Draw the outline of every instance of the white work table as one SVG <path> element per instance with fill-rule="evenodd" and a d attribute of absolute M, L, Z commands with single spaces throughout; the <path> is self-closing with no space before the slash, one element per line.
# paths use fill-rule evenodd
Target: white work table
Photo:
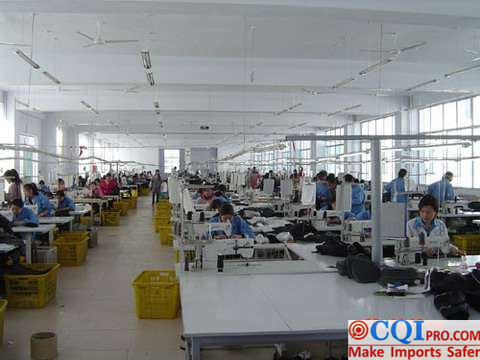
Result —
<path fill-rule="evenodd" d="M 72 231 L 72 225 L 74 218 L 73 216 L 63 216 L 59 217 L 55 216 L 56 217 L 40 217 L 39 219 L 39 223 L 41 224 L 45 224 L 62 225 L 69 224 L 69 231 Z"/>
<path fill-rule="evenodd" d="M 91 217 L 91 223 L 93 226 L 94 222 L 94 217 L 93 204 L 98 204 L 99 206 L 99 215 L 101 219 L 102 214 L 102 210 L 103 204 L 108 204 L 108 200 L 107 199 L 99 198 L 77 198 L 73 201 L 77 204 L 87 204 L 91 205 L 91 213 L 90 211 Z"/>
<path fill-rule="evenodd" d="M 184 335 L 187 339 L 189 359 L 199 360 L 201 346 L 247 344 L 277 344 L 275 343 L 347 339 L 348 320 L 373 318 L 388 319 L 404 318 L 443 319 L 434 306 L 433 297 L 397 298 L 378 296 L 372 294 L 381 287 L 376 284 L 360 284 L 335 273 L 227 276 L 204 273 L 187 273 L 180 276 L 180 282 Z M 470 309 L 471 319 L 480 319 L 480 314 Z"/>
<path fill-rule="evenodd" d="M 31 265 L 32 261 L 32 244 L 33 234 L 40 234 L 49 233 L 49 241 L 50 247 L 53 243 L 53 230 L 55 229 L 55 225 L 49 224 L 41 225 L 37 227 L 19 226 L 15 226 L 11 228 L 14 233 L 25 234 L 24 240 L 26 245 L 26 263 Z"/>

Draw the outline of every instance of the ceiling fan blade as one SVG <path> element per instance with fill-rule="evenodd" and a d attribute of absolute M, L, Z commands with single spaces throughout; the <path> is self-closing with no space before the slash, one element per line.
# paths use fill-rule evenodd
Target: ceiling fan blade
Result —
<path fill-rule="evenodd" d="M 426 45 L 428 43 L 425 41 L 419 43 L 399 49 L 399 52 L 402 53 L 408 51 L 413 50 Z"/>
<path fill-rule="evenodd" d="M 90 40 L 90 41 L 94 41 L 94 38 L 82 32 L 78 31 L 77 30 L 77 34 L 78 34 Z"/>
<path fill-rule="evenodd" d="M 4 42 L 0 42 L 0 45 L 9 46 L 25 47 L 29 47 L 32 45 L 30 44 L 18 43 Z"/>
<path fill-rule="evenodd" d="M 480 60 L 480 57 L 475 57 L 477 58 L 474 58 L 470 61 L 475 62 Z"/>
<path fill-rule="evenodd" d="M 107 44 L 120 43 L 128 43 L 139 42 L 139 40 L 106 40 L 103 42 Z"/>
<path fill-rule="evenodd" d="M 89 43 L 91 44 L 83 45 L 84 48 L 92 47 L 100 44 L 93 43 Z"/>

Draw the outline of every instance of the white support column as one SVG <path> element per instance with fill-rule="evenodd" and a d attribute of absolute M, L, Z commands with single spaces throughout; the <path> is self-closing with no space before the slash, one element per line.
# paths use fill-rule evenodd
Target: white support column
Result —
<path fill-rule="evenodd" d="M 372 260 L 378 265 L 382 264 L 383 258 L 382 231 L 381 226 L 381 216 L 382 196 L 381 161 L 381 141 L 377 139 L 371 140 L 371 156 L 372 190 L 371 194 L 372 226 Z"/>

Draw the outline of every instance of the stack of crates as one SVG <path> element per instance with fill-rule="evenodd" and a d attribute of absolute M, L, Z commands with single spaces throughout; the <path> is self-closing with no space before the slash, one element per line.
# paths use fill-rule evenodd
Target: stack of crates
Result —
<path fill-rule="evenodd" d="M 174 238 L 172 230 L 171 217 L 171 205 L 168 200 L 161 199 L 157 204 L 154 221 L 155 223 L 155 230 L 159 233 L 160 237 L 160 241 L 161 245 L 165 245 L 172 246 Z"/>
<path fill-rule="evenodd" d="M 4 275 L 6 294 L 9 307 L 18 308 L 42 308 L 48 304 L 56 295 L 57 275 L 60 264 L 31 264 L 33 265 L 23 265 L 33 270 L 45 272 L 44 274 L 36 275 Z"/>
<path fill-rule="evenodd" d="M 105 226 L 118 226 L 120 221 L 120 217 L 122 211 L 113 209 L 114 210 L 104 210 L 102 213 L 102 224 Z"/>
<path fill-rule="evenodd" d="M 120 215 L 123 216 L 127 215 L 128 211 L 130 207 L 130 199 L 128 198 L 123 198 L 119 201 L 114 203 L 114 209 L 116 210 L 120 210 Z"/>
<path fill-rule="evenodd" d="M 480 234 L 465 234 L 461 235 L 452 235 L 452 241 L 453 245 L 457 246 L 460 250 L 464 251 L 468 255 L 480 255 Z"/>
<path fill-rule="evenodd" d="M 150 191 L 149 187 L 141 186 L 140 189 L 140 194 L 138 195 L 143 196 L 149 196 L 150 192 Z"/>
<path fill-rule="evenodd" d="M 58 261 L 62 266 L 77 266 L 81 265 L 85 262 L 87 253 L 89 234 L 88 232 L 64 232 L 61 236 L 54 241 L 54 245 L 57 247 L 57 251 Z"/>

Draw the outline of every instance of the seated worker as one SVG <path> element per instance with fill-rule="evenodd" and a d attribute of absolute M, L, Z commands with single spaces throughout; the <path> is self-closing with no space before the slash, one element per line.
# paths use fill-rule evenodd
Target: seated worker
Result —
<path fill-rule="evenodd" d="M 440 206 L 447 201 L 453 201 L 455 198 L 455 194 L 451 183 L 453 179 L 453 173 L 449 171 L 445 173 L 445 174 L 440 181 L 435 182 L 428 187 L 427 193 L 432 196 L 436 198 Z"/>
<path fill-rule="evenodd" d="M 208 210 L 211 211 L 216 211 L 218 212 L 221 208 L 224 203 L 219 199 L 217 198 L 218 199 L 213 199 L 210 203 Z"/>
<path fill-rule="evenodd" d="M 352 175 L 346 174 L 344 177 L 344 182 L 352 184 L 352 207 L 351 212 L 356 216 L 361 213 L 365 212 L 365 202 L 366 198 L 365 193 L 361 185 L 357 183 L 354 183 L 354 179 Z"/>
<path fill-rule="evenodd" d="M 426 254 L 431 257 L 439 254 L 440 253 L 447 255 L 455 256 L 464 254 L 457 248 L 450 244 L 450 240 L 447 227 L 444 222 L 436 218 L 439 208 L 438 202 L 436 198 L 430 195 L 426 195 L 419 201 L 419 216 L 407 222 L 407 235 L 410 240 L 410 246 L 421 246 Z M 436 244 L 432 244 L 434 240 Z"/>
<path fill-rule="evenodd" d="M 70 211 L 74 211 L 75 209 L 75 205 L 74 201 L 70 198 L 66 196 L 64 191 L 58 191 L 56 195 L 57 195 L 58 201 L 57 212 L 64 212 L 68 215 Z"/>
<path fill-rule="evenodd" d="M 234 210 L 232 204 L 223 204 L 220 209 L 219 214 L 211 218 L 210 223 L 231 223 L 231 238 L 250 238 L 255 239 L 255 235 L 252 229 L 249 224 L 244 221 L 240 216 L 234 214 Z M 214 238 L 224 238 L 224 236 L 215 236 L 214 234 Z"/>
<path fill-rule="evenodd" d="M 45 183 L 43 180 L 40 180 L 39 183 L 39 191 L 45 195 L 47 195 L 51 193 L 50 189 Z"/>
<path fill-rule="evenodd" d="M 13 226 L 38 226 L 39 222 L 38 218 L 35 214 L 30 208 L 24 207 L 24 202 L 20 199 L 14 199 L 10 204 L 10 208 L 13 214 L 13 218 L 12 223 Z"/>
<path fill-rule="evenodd" d="M 398 177 L 390 182 L 390 183 L 386 185 L 385 189 L 386 193 L 390 193 L 390 198 L 392 202 L 401 203 L 406 203 L 408 198 L 406 194 L 402 194 L 396 195 L 399 193 L 404 193 L 406 190 L 405 182 L 405 178 L 407 174 L 407 169 L 400 169 L 398 173 Z"/>
<path fill-rule="evenodd" d="M 330 174 L 326 177 L 326 181 L 317 181 L 316 186 L 316 206 L 317 210 L 326 210 L 331 209 L 331 205 L 333 200 L 333 194 L 336 190 L 337 181 L 334 174 Z"/>
<path fill-rule="evenodd" d="M 39 192 L 37 187 L 34 183 L 24 184 L 24 190 L 26 198 L 26 203 L 37 206 L 37 211 L 38 217 L 48 217 L 53 215 L 53 206 L 50 202 L 46 196 Z"/>
<path fill-rule="evenodd" d="M 66 189 L 65 182 L 62 178 L 58 178 L 57 183 L 57 191 L 65 191 Z"/>

